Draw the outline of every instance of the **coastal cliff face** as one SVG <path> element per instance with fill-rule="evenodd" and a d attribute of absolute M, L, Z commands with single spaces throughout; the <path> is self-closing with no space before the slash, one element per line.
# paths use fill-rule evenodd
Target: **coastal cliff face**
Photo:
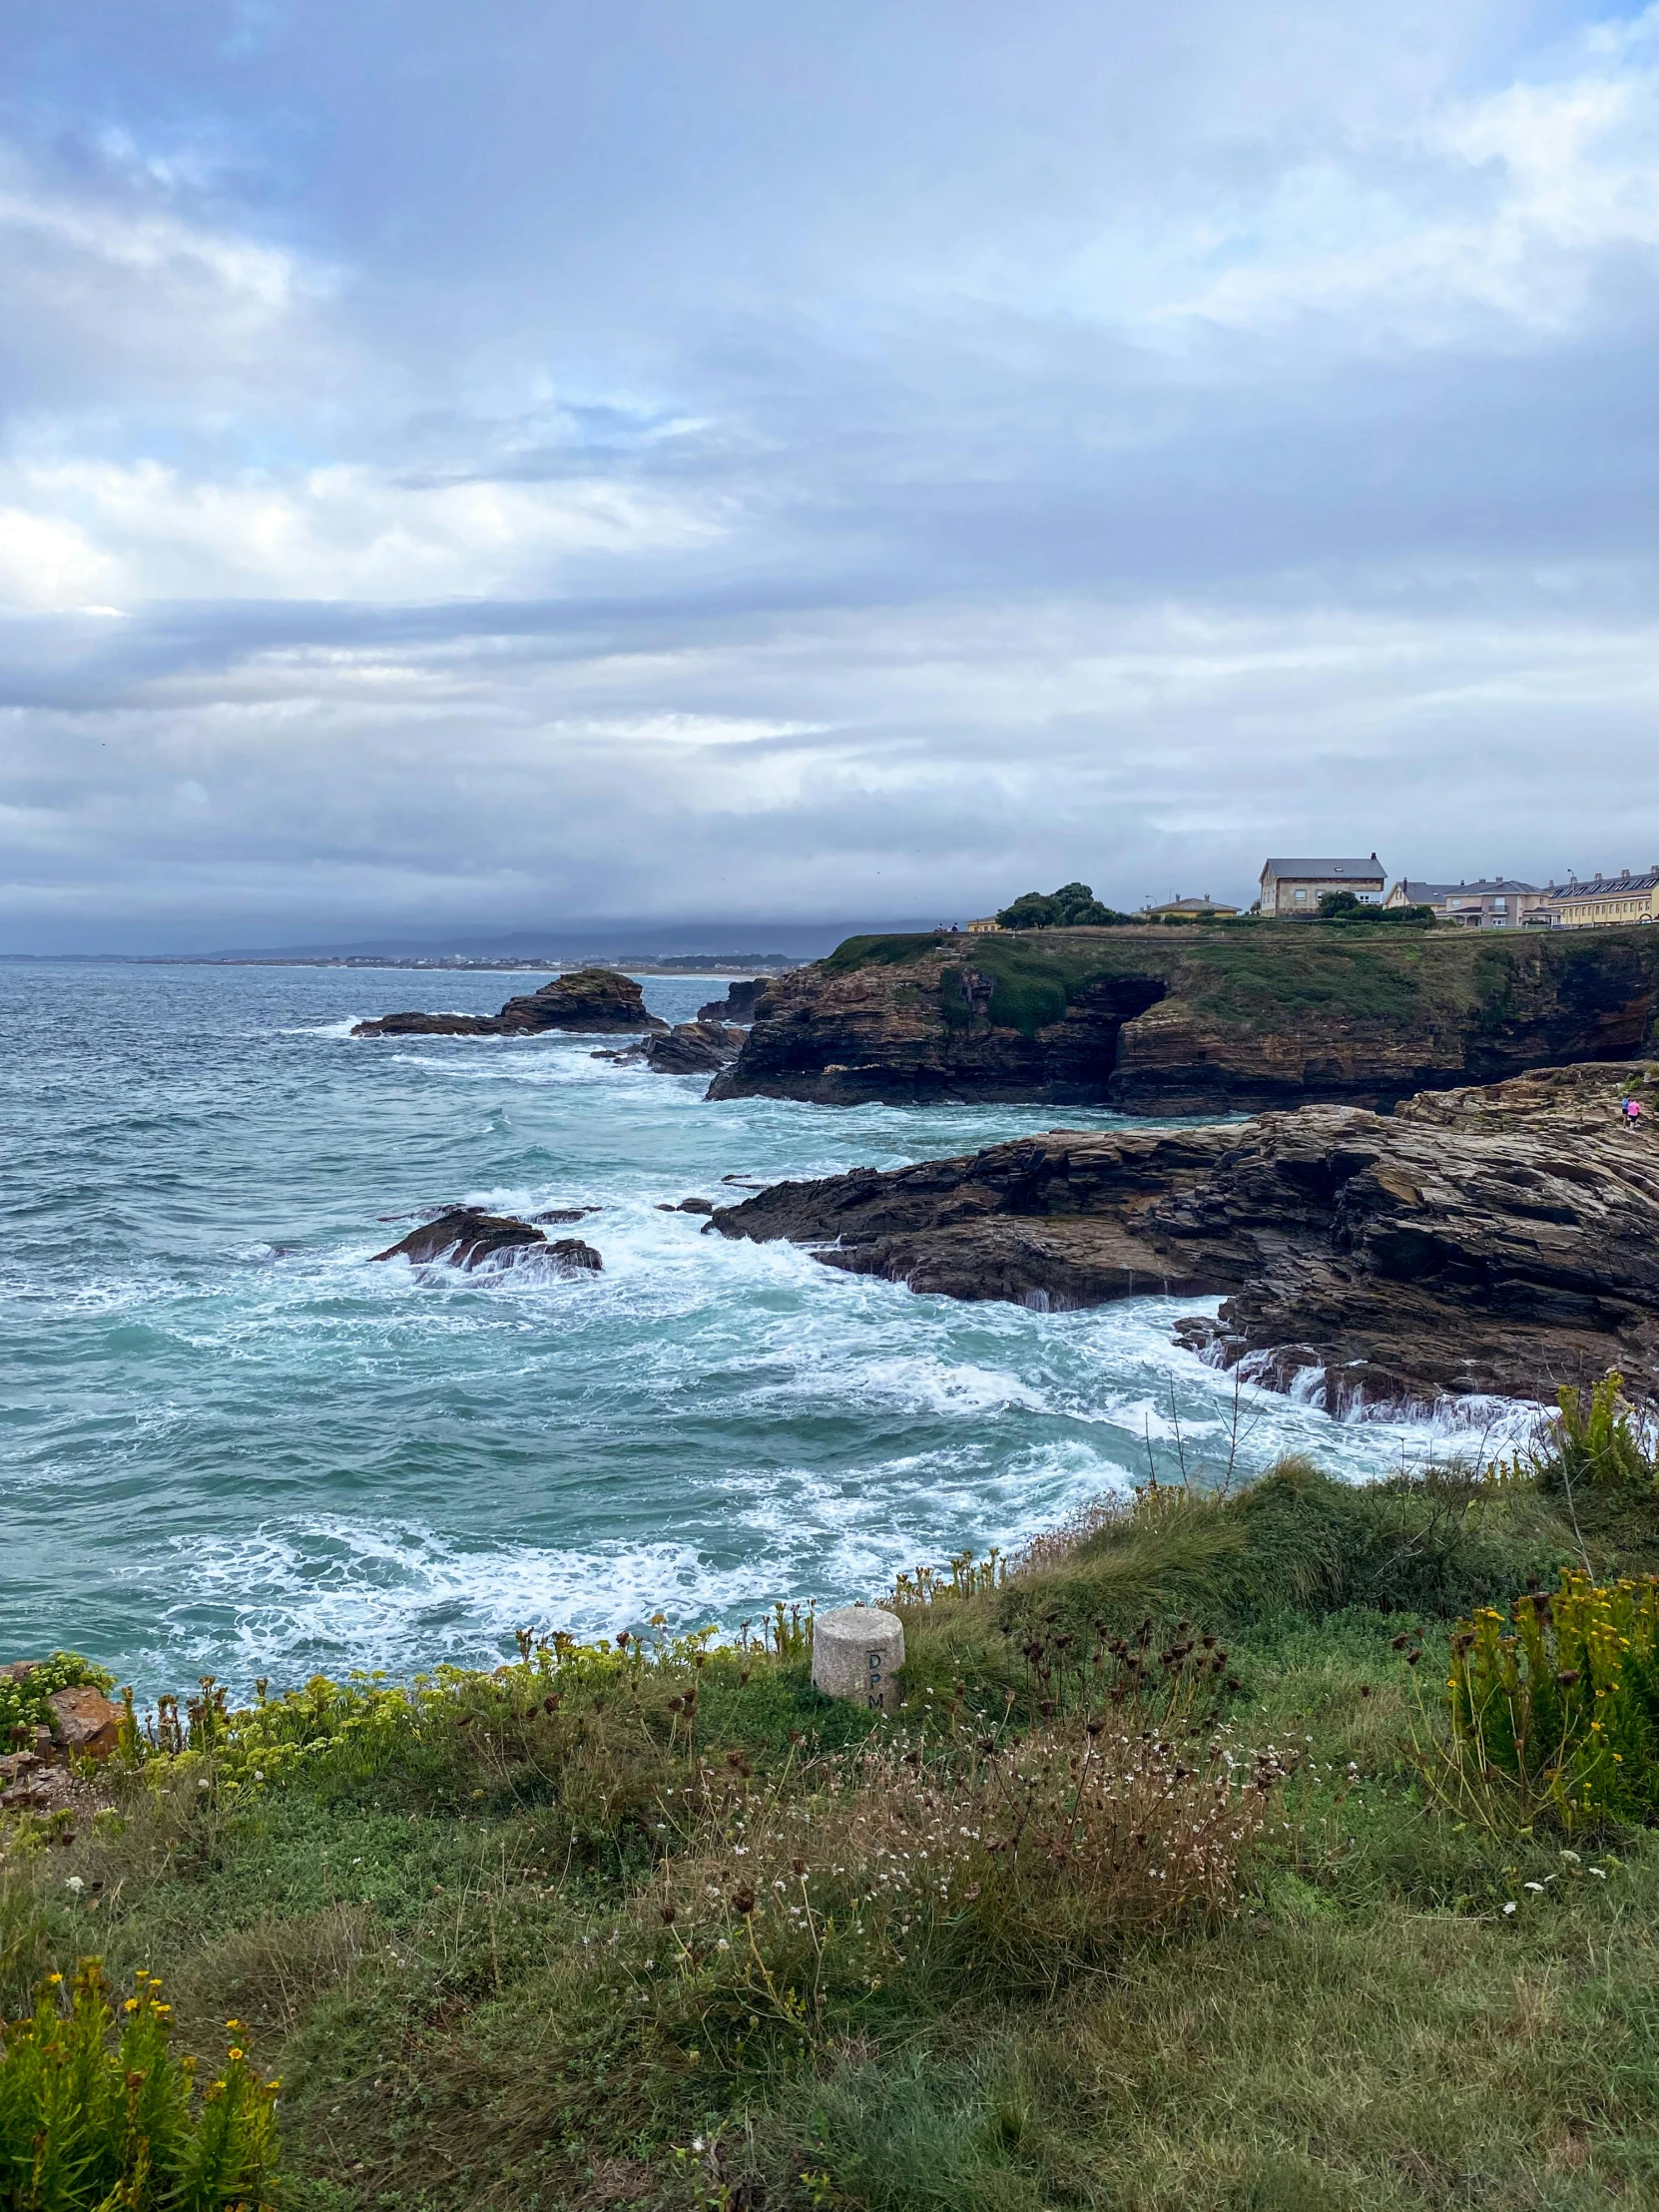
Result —
<path fill-rule="evenodd" d="M 1654 1027 L 1659 931 L 1638 929 L 1531 936 L 1267 923 L 1235 928 L 1052 930 L 1024 936 L 852 938 L 828 959 L 769 982 L 741 1055 L 711 1086 L 711 1098 L 767 1094 L 836 1104 L 953 1099 L 1108 1104 L 1133 1114 L 1202 1114 L 1337 1100 L 1382 1109 L 1424 1088 L 1498 1079 L 1539 1066 L 1629 1057 L 1642 1051 Z"/>
<path fill-rule="evenodd" d="M 1187 1322 L 1177 1334 L 1213 1361 L 1277 1388 L 1303 1387 L 1336 1412 L 1367 1404 L 1405 1405 L 1482 1392 L 1536 1398 L 1618 1368 L 1636 1395 L 1659 1401 L 1659 1073 L 1592 1066 L 1415 1099 L 1390 1116 L 1325 1105 L 1208 1128 L 1049 1133 L 966 1156 L 775 1187 L 711 1217 L 721 1235 L 812 1244 L 823 1264 L 953 1297 L 1078 1309 L 1137 1294 L 1225 1295 L 1218 1320 Z M 1641 1127 L 1628 1128 L 1618 1110 L 1623 1089 L 1650 1101 Z"/>

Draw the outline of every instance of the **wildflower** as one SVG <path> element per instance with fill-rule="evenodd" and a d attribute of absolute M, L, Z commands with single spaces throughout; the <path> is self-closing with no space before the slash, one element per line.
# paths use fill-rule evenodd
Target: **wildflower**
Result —
<path fill-rule="evenodd" d="M 66 1878 L 63 1886 L 77 1897 L 85 1889 L 84 1879 L 77 1875 Z"/>
<path fill-rule="evenodd" d="M 1502 1911 L 1505 1916 L 1513 1916 L 1517 1911 L 1517 1905 L 1513 1900 L 1504 1904 Z"/>

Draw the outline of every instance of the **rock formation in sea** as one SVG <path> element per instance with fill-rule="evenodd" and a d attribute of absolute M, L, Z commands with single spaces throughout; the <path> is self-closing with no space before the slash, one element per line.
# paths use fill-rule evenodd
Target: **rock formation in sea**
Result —
<path fill-rule="evenodd" d="M 732 981 L 725 998 L 708 1001 L 698 1010 L 697 1021 L 746 1026 L 756 1018 L 757 1001 L 773 980 L 767 976 Z"/>
<path fill-rule="evenodd" d="M 454 1208 L 420 1225 L 393 1246 L 372 1256 L 377 1262 L 406 1257 L 415 1266 L 441 1261 L 467 1272 L 504 1259 L 511 1266 L 519 1257 L 532 1256 L 564 1273 L 601 1272 L 603 1264 L 600 1252 L 577 1237 L 550 1241 L 542 1230 L 514 1217 L 496 1217 L 471 1208 Z"/>
<path fill-rule="evenodd" d="M 1329 1099 L 1382 1108 L 1424 1088 L 1497 1080 L 1537 1066 L 1629 1057 L 1643 1050 L 1654 1026 L 1659 928 L 1509 933 L 1289 922 L 851 938 L 827 959 L 769 980 L 739 1058 L 713 1080 L 711 1098 L 766 1095 L 828 1103 L 977 1101 L 1109 1104 L 1127 1112 L 1163 1115 L 1250 1111 Z"/>
<path fill-rule="evenodd" d="M 534 993 L 511 997 L 494 1017 L 446 1013 L 400 1012 L 357 1024 L 350 1033 L 358 1038 L 424 1034 L 447 1035 L 528 1035 L 553 1030 L 592 1033 L 633 1033 L 668 1030 L 669 1024 L 645 1011 L 640 984 L 630 976 L 609 968 L 586 968 L 554 978 Z"/>
<path fill-rule="evenodd" d="M 665 1034 L 658 1032 L 625 1049 L 597 1051 L 593 1057 L 611 1060 L 624 1065 L 645 1065 L 655 1072 L 674 1074 L 703 1073 L 729 1065 L 736 1059 L 744 1043 L 744 1030 L 701 1018 L 676 1025 Z"/>
<path fill-rule="evenodd" d="M 1225 1295 L 1218 1321 L 1183 1322 L 1177 1334 L 1212 1361 L 1274 1387 L 1308 1391 L 1332 1410 L 1421 1404 L 1477 1392 L 1538 1399 L 1617 1368 L 1636 1396 L 1659 1402 L 1659 1071 L 1590 1065 L 1413 1098 L 1390 1116 L 1329 1104 L 1203 1127 L 1078 1132 L 1062 1130 L 889 1172 L 863 1169 L 815 1182 L 779 1184 L 711 1218 L 721 1235 L 812 1244 L 824 1265 L 957 1298 L 1009 1300 L 1053 1309 L 1082 1308 L 1138 1294 Z M 1650 1104 L 1636 1129 L 1622 1120 L 1619 1100 L 1630 1087 Z"/>

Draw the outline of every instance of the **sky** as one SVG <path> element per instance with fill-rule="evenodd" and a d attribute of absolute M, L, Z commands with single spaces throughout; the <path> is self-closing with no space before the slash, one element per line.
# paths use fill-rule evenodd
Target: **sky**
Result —
<path fill-rule="evenodd" d="M 1379 853 L 1393 877 L 1561 876 L 1659 861 L 1659 9 L 1529 0 L 0 0 L 0 951 L 169 950 L 535 928 L 577 915 L 678 923 L 980 914 L 1022 890 L 1080 878 L 1123 907 L 1178 891 L 1247 900 L 1266 854 Z"/>

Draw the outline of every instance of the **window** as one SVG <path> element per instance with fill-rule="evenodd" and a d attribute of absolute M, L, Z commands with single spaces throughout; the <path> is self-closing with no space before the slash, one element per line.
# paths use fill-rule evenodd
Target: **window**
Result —
<path fill-rule="evenodd" d="M 1294 898 L 1297 903 L 1305 903 L 1309 894 L 1305 888 L 1297 888 L 1294 893 Z"/>
<path fill-rule="evenodd" d="M 1506 912 L 1507 900 L 1502 896 L 1497 896 L 1492 900 L 1493 910 L 1498 913 Z"/>

